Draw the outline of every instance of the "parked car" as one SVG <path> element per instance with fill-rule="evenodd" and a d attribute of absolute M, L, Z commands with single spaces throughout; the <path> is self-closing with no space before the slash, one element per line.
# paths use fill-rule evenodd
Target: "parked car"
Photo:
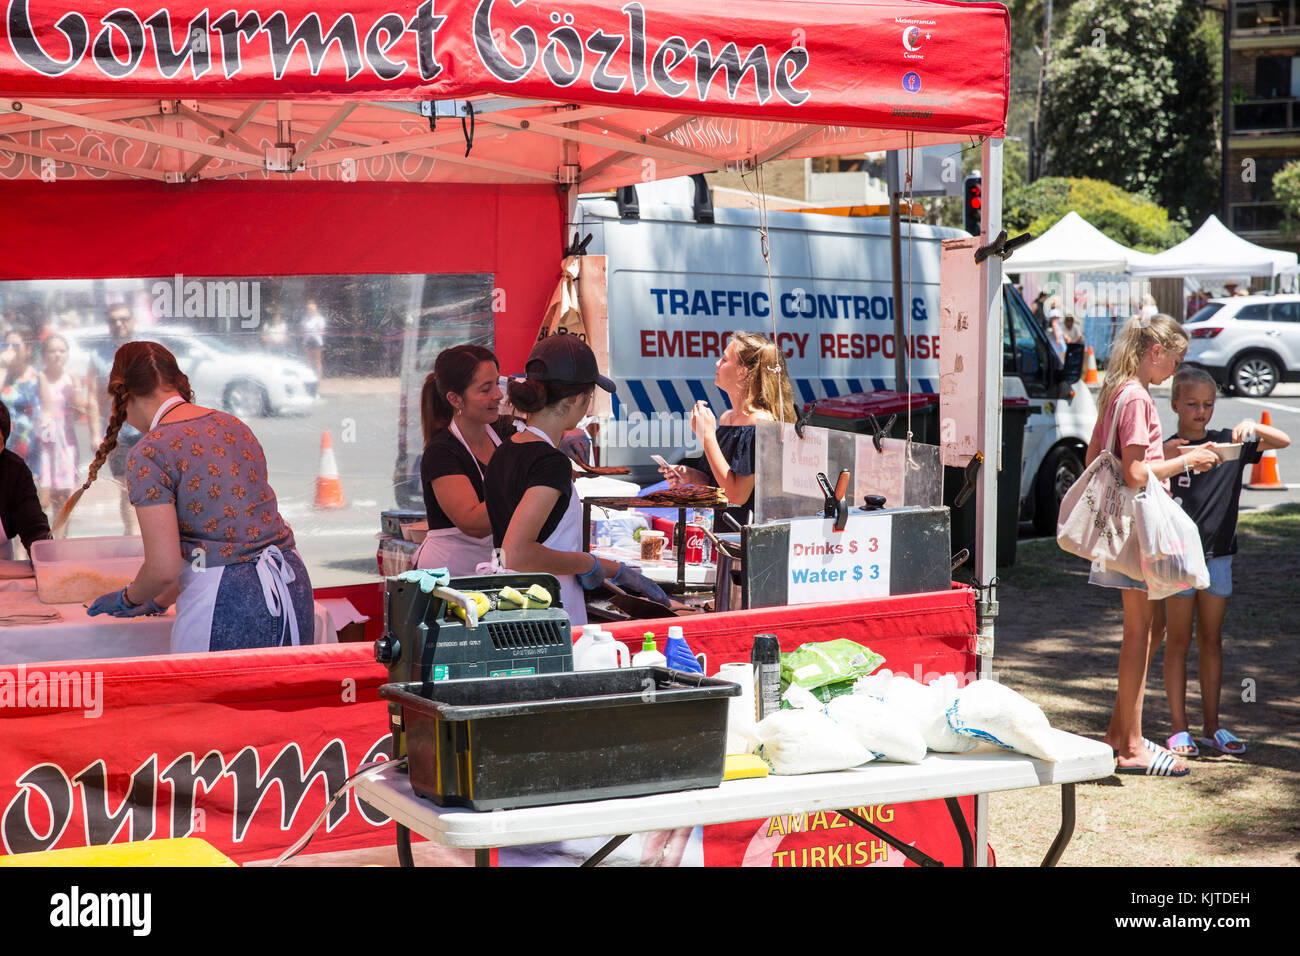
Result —
<path fill-rule="evenodd" d="M 1186 362 L 1203 368 L 1212 375 L 1224 393 L 1258 397 L 1268 396 L 1280 382 L 1300 381 L 1300 294 L 1269 296 L 1241 296 L 1212 300 L 1183 323 L 1190 339 Z"/>
<path fill-rule="evenodd" d="M 318 383 L 314 370 L 295 358 L 264 351 L 258 343 L 245 348 L 216 335 L 202 333 L 184 326 L 156 325 L 137 329 L 136 339 L 160 342 L 176 356 L 179 367 L 189 378 L 198 403 L 221 408 L 242 419 L 309 409 L 317 400 Z M 72 346 L 72 367 L 83 374 L 88 364 L 88 352 L 108 337 L 107 329 L 101 325 L 62 332 Z"/>

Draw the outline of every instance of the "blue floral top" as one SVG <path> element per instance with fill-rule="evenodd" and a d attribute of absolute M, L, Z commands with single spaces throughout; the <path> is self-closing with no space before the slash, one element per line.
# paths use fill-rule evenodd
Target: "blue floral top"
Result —
<path fill-rule="evenodd" d="M 39 418 L 39 380 L 35 370 L 29 367 L 21 377 L 5 385 L 0 391 L 0 398 L 9 409 L 11 420 L 11 431 L 6 447 L 22 458 L 35 471 L 38 465 L 37 459 L 39 450 L 34 440 L 37 422 Z"/>
<path fill-rule="evenodd" d="M 275 545 L 284 550 L 294 547 L 292 530 L 279 513 L 276 497 L 269 483 L 264 453 L 257 439 L 243 422 L 225 413 L 214 411 L 197 418 L 163 424 L 142 437 L 132 448 L 127 460 L 127 479 L 132 505 L 172 504 L 176 507 L 183 560 L 193 560 L 195 548 L 203 552 L 206 566 L 220 566 L 255 560 L 267 546 Z"/>

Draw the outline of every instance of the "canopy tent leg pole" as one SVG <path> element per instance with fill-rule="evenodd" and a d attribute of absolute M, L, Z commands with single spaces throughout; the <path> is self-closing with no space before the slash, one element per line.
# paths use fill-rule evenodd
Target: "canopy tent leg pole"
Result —
<path fill-rule="evenodd" d="M 980 266 L 983 342 L 981 362 L 982 401 L 979 406 L 978 431 L 986 463 L 977 475 L 975 575 L 977 582 L 984 586 L 977 596 L 977 667 L 979 679 L 991 679 L 994 650 L 994 623 L 997 613 L 996 589 L 992 586 L 996 576 L 997 486 L 999 468 L 1006 468 L 1004 480 L 1019 481 L 1020 462 L 1001 462 L 1002 361 L 1002 259 L 991 254 Z M 1003 139 L 984 140 L 982 151 L 983 204 L 981 214 L 981 244 L 987 244 L 1001 229 Z M 988 825 L 988 794 L 976 795 L 976 867 L 987 867 Z"/>

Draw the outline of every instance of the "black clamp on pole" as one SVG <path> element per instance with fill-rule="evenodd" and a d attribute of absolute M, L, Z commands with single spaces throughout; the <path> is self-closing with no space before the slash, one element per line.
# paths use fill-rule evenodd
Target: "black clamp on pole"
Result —
<path fill-rule="evenodd" d="M 976 609 L 977 617 L 989 616 L 995 618 L 998 614 L 998 603 L 996 599 L 996 590 L 1001 580 L 996 575 L 990 579 L 988 584 L 981 584 L 978 579 L 972 579 L 970 586 L 977 594 Z"/>
<path fill-rule="evenodd" d="M 976 451 L 966 466 L 964 485 L 954 500 L 953 508 L 959 508 L 963 506 L 976 488 L 976 479 L 984 460 L 983 453 Z"/>
<path fill-rule="evenodd" d="M 976 250 L 974 256 L 976 264 L 980 264 L 991 255 L 996 255 L 1004 261 L 1012 255 L 1015 249 L 1033 239 L 1033 235 L 1029 233 L 1023 233 L 1011 239 L 1007 239 L 1007 232 L 1003 229 L 991 243 Z"/>
<path fill-rule="evenodd" d="M 578 232 L 574 232 L 573 240 L 566 249 L 563 255 L 564 258 L 575 257 L 579 257 L 585 254 L 588 246 L 592 240 L 593 236 L 590 232 L 580 242 Z"/>

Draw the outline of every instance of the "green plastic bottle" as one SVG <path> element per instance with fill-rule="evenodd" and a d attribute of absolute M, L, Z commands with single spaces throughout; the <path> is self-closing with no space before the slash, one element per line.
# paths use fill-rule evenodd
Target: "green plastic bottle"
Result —
<path fill-rule="evenodd" d="M 653 632 L 644 632 L 643 637 L 643 649 L 632 657 L 632 667 L 666 667 L 667 663 L 666 657 L 658 651 Z"/>

